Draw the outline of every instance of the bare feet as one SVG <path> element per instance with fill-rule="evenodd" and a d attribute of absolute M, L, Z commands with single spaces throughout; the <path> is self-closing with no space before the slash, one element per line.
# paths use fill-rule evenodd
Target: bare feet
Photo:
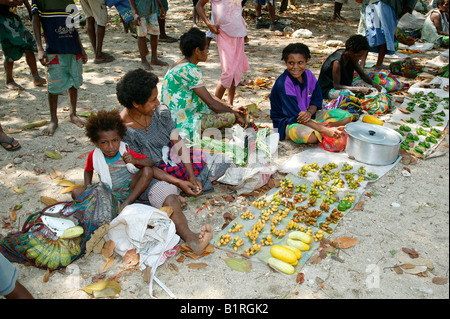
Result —
<path fill-rule="evenodd" d="M 209 224 L 207 224 L 202 228 L 197 241 L 189 242 L 186 243 L 188 247 L 192 249 L 195 254 L 200 255 L 202 254 L 206 247 L 207 247 L 213 236 L 213 233 Z"/>
<path fill-rule="evenodd" d="M 149 61 L 146 61 L 141 63 L 143 69 L 147 71 L 149 71 L 153 70 L 153 69 L 148 62 Z"/>
<path fill-rule="evenodd" d="M 58 122 L 50 122 L 50 124 L 42 132 L 44 136 L 53 136 L 58 126 Z"/>
<path fill-rule="evenodd" d="M 180 202 L 182 208 L 186 206 L 186 201 L 185 197 L 184 197 L 180 195 L 178 195 L 178 198 Z"/>
<path fill-rule="evenodd" d="M 37 74 L 38 75 L 33 75 L 33 80 L 34 86 L 40 87 L 38 86 L 43 86 L 47 83 L 45 79 L 41 77 Z"/>
<path fill-rule="evenodd" d="M 14 81 L 8 82 L 6 84 L 6 88 L 10 90 L 20 91 L 21 90 L 26 90 L 23 87 L 18 84 L 13 80 Z"/>
<path fill-rule="evenodd" d="M 150 64 L 152 65 L 163 66 L 168 66 L 169 64 L 165 62 L 158 59 L 152 59 Z"/>
<path fill-rule="evenodd" d="M 83 128 L 85 125 L 85 121 L 84 121 L 77 116 L 76 115 L 73 115 L 70 117 L 70 121 L 77 126 L 81 128 Z"/>

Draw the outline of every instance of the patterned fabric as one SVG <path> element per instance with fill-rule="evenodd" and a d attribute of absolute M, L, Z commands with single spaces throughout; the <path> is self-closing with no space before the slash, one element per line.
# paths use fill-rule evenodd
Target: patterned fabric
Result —
<path fill-rule="evenodd" d="M 162 101 L 169 109 L 172 115 L 173 120 L 182 138 L 192 138 L 199 129 L 199 123 L 203 115 L 209 114 L 213 114 L 213 111 L 209 109 L 206 103 L 195 93 L 193 89 L 205 86 L 201 70 L 197 65 L 188 62 L 176 66 L 168 71 L 163 81 L 161 91 L 162 97 Z"/>
<path fill-rule="evenodd" d="M 170 150 L 169 153 L 170 155 L 169 160 L 171 160 L 178 165 L 172 166 L 163 162 L 162 161 L 158 167 L 166 172 L 171 175 L 183 180 L 188 180 L 189 178 L 186 168 L 182 162 L 180 158 L 177 153 L 173 151 L 173 145 L 172 142 L 169 146 Z M 204 168 L 206 164 L 204 158 L 204 156 L 201 150 L 197 149 L 190 148 L 190 153 L 191 161 L 195 175 L 198 176 L 203 168 Z"/>
<path fill-rule="evenodd" d="M 231 113 L 221 113 L 219 114 L 203 115 L 201 119 L 201 130 L 203 131 L 209 128 L 215 128 L 219 129 L 230 128 L 233 126 L 236 121 L 236 117 L 235 114 Z"/>
<path fill-rule="evenodd" d="M 392 74 L 397 75 L 398 75 L 410 78 L 415 78 L 422 72 L 423 66 L 415 62 L 409 57 L 408 57 L 403 60 L 398 61 L 390 63 L 390 70 Z"/>
<path fill-rule="evenodd" d="M 395 53 L 395 32 L 397 28 L 398 20 L 394 8 L 387 4 L 383 3 L 383 1 L 379 1 L 373 4 L 369 4 L 366 8 L 365 14 L 366 24 L 366 35 L 372 52 L 378 52 L 380 45 L 387 44 L 387 54 L 391 54 Z"/>
<path fill-rule="evenodd" d="M 379 93 L 374 96 L 362 100 L 361 108 L 370 114 L 374 114 L 375 113 L 379 114 L 386 113 L 391 107 L 392 106 L 391 99 L 390 95 L 383 93 Z"/>
<path fill-rule="evenodd" d="M 67 266 L 83 254 L 86 248 L 86 244 L 89 240 L 93 232 L 105 223 L 111 222 L 118 214 L 118 209 L 120 205 L 118 198 L 110 189 L 108 186 L 102 183 L 92 185 L 79 197 L 79 201 L 68 202 L 64 203 L 64 208 L 57 213 L 51 214 L 47 212 L 51 206 L 47 207 L 43 211 L 30 215 L 23 226 L 22 231 L 8 235 L 0 241 L 0 251 L 10 262 L 27 263 L 39 268 L 48 269 L 52 270 Z M 62 239 L 56 235 L 57 234 L 44 224 L 41 217 L 46 214 L 51 216 L 70 219 L 77 225 L 82 227 L 84 232 L 81 236 L 73 239 Z"/>
<path fill-rule="evenodd" d="M 23 55 L 24 52 L 36 52 L 37 50 L 35 41 L 33 36 L 26 28 L 20 19 L 17 15 L 12 14 L 7 16 L 0 16 L 0 41 L 3 53 L 7 62 L 11 62 L 19 60 Z"/>
<path fill-rule="evenodd" d="M 135 0 L 135 4 L 136 10 L 139 16 L 142 17 L 149 17 L 153 14 L 157 13 L 158 11 L 158 4 L 156 0 Z"/>

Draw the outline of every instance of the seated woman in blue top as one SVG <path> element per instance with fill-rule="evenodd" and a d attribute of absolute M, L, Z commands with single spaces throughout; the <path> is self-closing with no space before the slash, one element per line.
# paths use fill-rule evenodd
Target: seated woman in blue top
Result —
<path fill-rule="evenodd" d="M 306 45 L 299 43 L 289 45 L 283 50 L 282 57 L 286 64 L 287 69 L 277 80 L 272 89 L 270 97 L 271 109 L 270 115 L 273 122 L 274 129 L 277 129 L 280 136 L 280 140 L 290 139 L 296 143 L 317 143 L 322 141 L 322 134 L 332 137 L 337 138 L 342 134 L 343 129 L 346 124 L 352 121 L 353 117 L 349 112 L 340 109 L 326 110 L 322 110 L 322 103 L 323 101 L 321 89 L 316 78 L 312 72 L 306 69 L 307 64 L 311 57 L 309 48 Z"/>

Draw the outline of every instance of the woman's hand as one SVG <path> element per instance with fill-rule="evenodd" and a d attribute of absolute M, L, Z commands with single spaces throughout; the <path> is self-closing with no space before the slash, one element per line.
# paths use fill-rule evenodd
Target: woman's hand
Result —
<path fill-rule="evenodd" d="M 332 138 L 338 138 L 344 134 L 345 134 L 344 131 L 345 126 L 342 126 L 338 127 L 324 127 L 324 129 L 323 133 Z"/>
<path fill-rule="evenodd" d="M 214 34 L 219 34 L 220 32 L 220 26 L 216 24 L 209 24 L 207 25 L 210 31 Z"/>
<path fill-rule="evenodd" d="M 191 196 L 198 196 L 202 194 L 202 190 L 200 190 L 199 191 L 198 186 L 194 185 L 191 181 L 184 181 L 184 180 L 179 183 L 179 187 L 186 195 Z"/>
<path fill-rule="evenodd" d="M 244 126 L 246 122 L 248 114 L 248 110 L 245 106 L 242 106 L 238 107 L 233 107 L 232 110 L 236 117 L 236 123 L 237 123 L 242 126 Z"/>
<path fill-rule="evenodd" d="M 384 88 L 380 85 L 375 83 L 374 86 L 375 89 L 379 92 L 381 92 L 383 89 Z"/>
<path fill-rule="evenodd" d="M 297 118 L 297 122 L 300 124 L 304 124 L 310 121 L 312 117 L 312 113 L 309 111 L 301 111 L 298 116 Z"/>
<path fill-rule="evenodd" d="M 135 159 L 130 153 L 126 152 L 122 155 L 122 158 L 126 164 L 130 163 L 134 165 L 136 165 L 135 160 Z"/>
<path fill-rule="evenodd" d="M 197 177 L 191 177 L 189 180 L 194 186 L 196 190 L 197 195 L 200 195 L 203 191 L 203 186 L 200 180 L 197 179 Z"/>

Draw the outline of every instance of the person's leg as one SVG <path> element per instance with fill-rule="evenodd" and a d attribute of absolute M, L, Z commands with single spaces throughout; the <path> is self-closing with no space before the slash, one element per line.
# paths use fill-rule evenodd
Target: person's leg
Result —
<path fill-rule="evenodd" d="M 271 19 L 270 28 L 269 26 L 270 31 L 283 31 L 284 29 L 284 27 L 280 24 L 276 18 L 275 7 L 275 5 L 269 2 L 268 1 L 268 6 L 270 21 Z"/>
<path fill-rule="evenodd" d="M 222 99 L 225 93 L 226 89 L 221 83 L 219 83 L 216 88 L 215 92 L 215 96 L 220 99 Z"/>
<path fill-rule="evenodd" d="M 233 105 L 236 89 L 235 83 L 233 80 L 233 82 L 229 89 L 228 90 L 228 103 L 231 105 Z"/>
<path fill-rule="evenodd" d="M 77 116 L 77 105 L 78 91 L 75 87 L 71 87 L 68 91 L 69 99 L 69 103 L 70 121 L 74 124 L 81 128 L 83 128 L 85 124 L 85 122 Z"/>
<path fill-rule="evenodd" d="M 91 43 L 93 50 L 93 51 L 96 55 L 97 49 L 97 40 L 96 29 L 96 25 L 94 17 L 91 16 L 86 19 L 86 23 L 87 33 Z"/>
<path fill-rule="evenodd" d="M 151 62 L 149 62 L 153 65 L 164 66 L 168 66 L 168 63 L 165 62 L 158 59 L 157 46 L 158 48 L 158 35 L 153 35 L 153 33 L 150 37 L 151 53 Z"/>
<path fill-rule="evenodd" d="M 144 69 L 148 71 L 153 70 L 153 69 L 150 65 L 147 60 L 147 56 L 149 52 L 148 49 L 147 42 L 147 38 L 144 36 L 140 37 L 138 37 L 138 47 L 141 59 L 141 64 Z"/>
<path fill-rule="evenodd" d="M 336 1 L 335 0 L 334 6 L 334 10 L 333 19 L 335 20 L 344 21 L 346 20 L 341 16 L 341 12 L 343 5 L 343 3 Z"/>
<path fill-rule="evenodd" d="M 106 28 L 103 26 L 97 25 L 96 34 L 96 49 L 95 53 L 96 55 L 96 59 L 104 59 L 106 58 L 103 53 L 103 44 L 105 33 Z"/>
<path fill-rule="evenodd" d="M 1 142 L 0 145 L 7 150 L 16 150 L 20 149 L 20 143 L 14 139 L 8 136 L 3 130 L 1 124 L 0 125 L 0 141 L 6 141 L 5 143 Z"/>
<path fill-rule="evenodd" d="M 4 65 L 6 76 L 6 87 L 11 90 L 24 90 L 24 88 L 15 82 L 14 78 L 13 77 L 13 72 L 14 62 L 10 62 L 6 61 L 5 60 Z"/>
<path fill-rule="evenodd" d="M 43 135 L 49 136 L 53 136 L 53 135 L 56 130 L 58 126 L 57 110 L 58 102 L 58 95 L 54 94 L 48 93 L 48 98 L 50 110 L 50 122 L 48 126 L 43 130 Z"/>
<path fill-rule="evenodd" d="M 42 86 L 46 84 L 46 80 L 39 75 L 35 54 L 32 52 L 25 52 L 26 61 L 29 67 L 33 78 L 34 84 L 36 86 Z"/>
<path fill-rule="evenodd" d="M 209 224 L 206 224 L 202 229 L 200 233 L 194 233 L 189 227 L 188 222 L 186 217 L 182 211 L 181 207 L 181 203 L 177 195 L 169 195 L 164 202 L 163 206 L 170 206 L 173 210 L 173 214 L 169 217 L 174 223 L 176 227 L 176 231 L 179 236 L 185 241 L 187 246 L 191 248 L 196 255 L 201 255 L 206 247 L 209 243 L 213 236 L 213 233 Z"/>
<path fill-rule="evenodd" d="M 379 46 L 379 49 L 377 61 L 375 68 L 377 69 L 381 69 L 385 68 L 383 65 L 384 59 L 387 52 L 387 44 L 383 44 Z"/>
<path fill-rule="evenodd" d="M 255 1 L 256 20 L 256 27 L 257 29 L 268 28 L 270 27 L 270 24 L 263 21 L 262 16 L 262 8 L 261 3 L 260 3 L 257 1 Z"/>

